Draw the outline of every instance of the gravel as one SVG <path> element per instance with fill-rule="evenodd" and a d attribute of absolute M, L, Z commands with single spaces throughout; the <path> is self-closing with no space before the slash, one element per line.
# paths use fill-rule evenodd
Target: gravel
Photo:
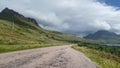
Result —
<path fill-rule="evenodd" d="M 72 49 L 70 45 L 65 45 L 67 46 L 58 46 L 43 48 L 34 49 L 19 51 L 7 53 L 4 53 L 0 54 L 0 68 L 101 68 L 97 65 L 95 65 L 97 64 L 93 62 L 82 53 L 79 52 L 73 49 Z"/>

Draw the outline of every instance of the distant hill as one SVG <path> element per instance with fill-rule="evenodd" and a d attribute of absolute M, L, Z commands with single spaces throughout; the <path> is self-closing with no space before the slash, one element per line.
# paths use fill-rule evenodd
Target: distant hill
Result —
<path fill-rule="evenodd" d="M 117 33 L 107 31 L 105 30 L 101 30 L 99 31 L 98 31 L 92 34 L 90 34 L 84 37 L 86 39 L 90 39 L 95 40 L 106 43 L 120 43 L 120 35 L 115 34 Z"/>
<path fill-rule="evenodd" d="M 70 42 L 68 43 L 84 42 L 88 42 L 87 40 L 77 37 L 70 35 L 64 34 L 59 32 L 46 30 L 40 27 L 35 19 L 28 17 L 30 18 L 28 18 L 13 10 L 8 8 L 5 8 L 0 14 L 0 44 L 21 44 L 36 43 L 42 44 L 47 43 L 45 44 L 57 43 Z"/>

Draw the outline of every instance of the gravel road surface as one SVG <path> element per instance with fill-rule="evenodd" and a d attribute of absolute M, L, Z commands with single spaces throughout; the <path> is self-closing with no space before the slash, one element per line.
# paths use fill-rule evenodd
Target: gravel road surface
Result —
<path fill-rule="evenodd" d="M 84 54 L 77 51 L 71 48 L 72 47 L 68 45 L 66 46 L 58 46 L 50 47 L 42 48 L 34 49 L 19 51 L 7 53 L 4 53 L 0 54 L 0 68 L 101 68 L 93 62 L 84 55 Z"/>

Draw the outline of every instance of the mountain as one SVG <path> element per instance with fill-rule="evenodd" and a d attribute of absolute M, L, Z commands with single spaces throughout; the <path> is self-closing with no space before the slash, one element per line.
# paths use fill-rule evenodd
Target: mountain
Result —
<path fill-rule="evenodd" d="M 9 21 L 13 21 L 13 18 L 15 22 L 16 19 L 23 19 L 28 22 L 31 22 L 37 25 L 38 27 L 38 24 L 35 19 L 31 18 L 27 18 L 17 12 L 14 11 L 14 10 L 7 8 L 5 8 L 0 14 L 0 19 L 4 19 Z"/>
<path fill-rule="evenodd" d="M 84 37 L 85 39 L 89 39 L 96 40 L 106 43 L 120 43 L 119 39 L 120 41 L 120 35 L 115 34 L 117 33 L 107 31 L 105 30 L 101 30 L 99 31 L 98 31 L 92 34 L 90 34 Z"/>
<path fill-rule="evenodd" d="M 77 37 L 70 35 L 64 34 L 59 32 L 46 30 L 40 27 L 35 19 L 28 17 L 30 18 L 28 18 L 13 10 L 8 8 L 5 8 L 2 12 L 1 10 L 0 17 L 0 44 L 26 44 L 30 43 L 28 44 L 33 43 L 31 44 L 35 43 L 44 44 L 61 43 L 67 43 L 65 42 L 70 43 L 87 42 L 87 40 Z"/>

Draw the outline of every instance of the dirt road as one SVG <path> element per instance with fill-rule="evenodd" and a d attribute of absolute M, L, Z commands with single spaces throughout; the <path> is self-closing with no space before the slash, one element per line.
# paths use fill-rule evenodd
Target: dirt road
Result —
<path fill-rule="evenodd" d="M 99 68 L 95 63 L 90 60 L 83 54 L 73 49 L 69 46 L 54 46 L 56 47 L 51 47 L 43 48 L 35 49 L 27 50 L 19 51 L 15 52 L 7 53 L 0 54 L 0 68 Z"/>

